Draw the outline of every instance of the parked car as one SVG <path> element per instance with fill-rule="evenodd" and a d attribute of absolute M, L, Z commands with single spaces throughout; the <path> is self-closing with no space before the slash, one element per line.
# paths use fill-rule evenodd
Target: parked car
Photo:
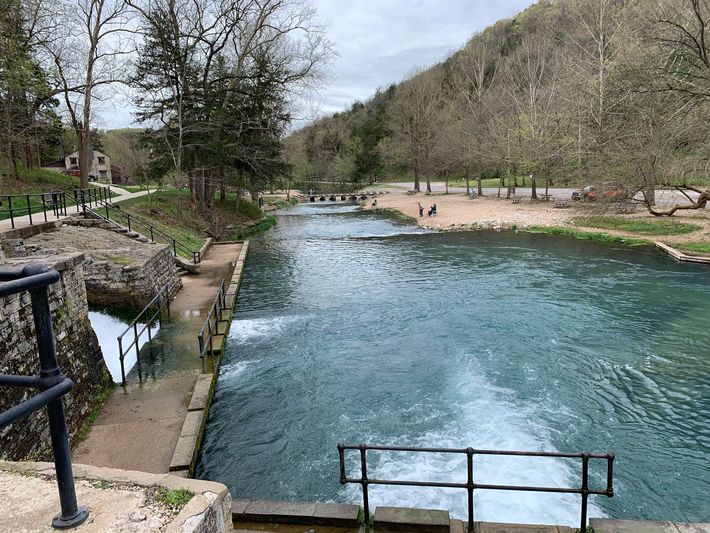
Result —
<path fill-rule="evenodd" d="M 77 177 L 81 175 L 80 170 L 77 168 L 71 168 L 63 170 L 62 169 L 61 173 L 67 175 Z"/>
<path fill-rule="evenodd" d="M 612 201 L 619 201 L 627 198 L 627 191 L 624 185 L 618 182 L 607 182 L 603 184 L 603 193 L 605 198 Z"/>
<path fill-rule="evenodd" d="M 88 176 L 88 181 L 91 182 L 96 182 L 98 179 L 97 175 L 92 173 L 91 172 Z"/>
<path fill-rule="evenodd" d="M 581 190 L 576 190 L 572 192 L 572 199 L 576 201 L 583 199 L 595 201 L 596 197 L 596 187 L 590 184 L 586 186 Z"/>

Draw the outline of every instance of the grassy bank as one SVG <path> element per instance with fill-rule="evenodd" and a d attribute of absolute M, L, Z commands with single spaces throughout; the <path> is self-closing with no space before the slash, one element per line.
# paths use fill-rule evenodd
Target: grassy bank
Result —
<path fill-rule="evenodd" d="M 62 191 L 67 193 L 67 205 L 74 205 L 71 192 L 80 186 L 80 178 L 66 175 L 55 172 L 38 169 L 26 170 L 22 169 L 18 178 L 3 176 L 0 181 L 0 195 L 28 195 Z M 16 217 L 28 215 L 28 202 L 26 198 L 12 198 L 13 215 Z M 29 197 L 29 205 L 33 214 L 43 212 L 43 206 L 42 197 Z M 1 200 L 0 205 L 0 220 L 10 218 L 9 206 L 9 200 Z"/>
<path fill-rule="evenodd" d="M 697 252 L 705 254 L 710 254 L 710 243 L 698 242 L 689 242 L 685 243 L 674 243 L 673 247 L 682 251 L 693 252 Z"/>
<path fill-rule="evenodd" d="M 694 232 L 702 229 L 701 226 L 681 222 L 669 218 L 661 219 L 643 220 L 623 218 L 619 218 L 608 216 L 590 216 L 586 217 L 580 217 L 573 219 L 574 225 L 581 227 L 586 227 L 615 230 L 642 235 L 654 236 L 681 235 Z"/>
<path fill-rule="evenodd" d="M 629 246 L 643 246 L 651 244 L 650 240 L 622 237 L 615 236 L 600 232 L 591 232 L 579 230 L 572 228 L 553 226 L 531 226 L 522 230 L 523 231 L 533 233 L 543 233 L 547 234 L 567 236 L 583 240 L 589 240 L 617 244 L 621 244 Z"/>
<path fill-rule="evenodd" d="M 221 240 L 239 240 L 268 229 L 276 223 L 274 217 L 269 215 L 265 216 L 255 203 L 242 199 L 238 211 L 236 209 L 236 196 L 232 193 L 228 194 L 225 201 L 215 200 L 215 211 L 210 215 L 205 215 L 189 206 L 189 191 L 170 189 L 124 201 L 120 204 L 122 210 L 150 221 L 156 227 L 195 250 L 200 249 L 208 237 L 218 228 Z"/>

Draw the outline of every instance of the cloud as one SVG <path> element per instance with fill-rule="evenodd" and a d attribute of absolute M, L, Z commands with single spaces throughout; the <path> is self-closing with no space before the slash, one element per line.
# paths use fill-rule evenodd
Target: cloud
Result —
<path fill-rule="evenodd" d="M 300 126 L 315 116 L 344 110 L 355 101 L 364 101 L 370 98 L 378 87 L 386 87 L 403 79 L 416 67 L 428 67 L 441 61 L 461 47 L 477 32 L 503 18 L 510 18 L 534 2 L 527 0 L 311 0 L 318 13 L 319 20 L 330 25 L 329 36 L 339 55 L 330 66 L 335 77 L 329 85 L 320 88 L 317 95 L 311 95 L 311 102 L 300 102 L 299 109 L 318 109 L 306 114 L 310 117 L 297 120 L 295 126 Z M 100 112 L 101 127 L 112 128 L 129 126 L 132 121 L 130 105 L 123 102 L 113 110 Z"/>

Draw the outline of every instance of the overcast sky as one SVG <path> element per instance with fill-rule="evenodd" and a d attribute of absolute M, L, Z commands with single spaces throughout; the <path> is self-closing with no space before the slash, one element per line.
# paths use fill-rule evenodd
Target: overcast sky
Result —
<path fill-rule="evenodd" d="M 357 100 L 364 101 L 371 97 L 378 87 L 386 87 L 401 80 L 415 67 L 427 67 L 441 61 L 465 44 L 472 35 L 502 18 L 510 18 L 534 2 L 530 0 L 312 0 L 322 22 L 329 24 L 329 36 L 338 54 L 331 67 L 333 77 L 316 98 L 316 104 L 307 115 L 321 115 L 343 110 Z M 116 102 L 96 111 L 101 128 L 125 127 L 132 124 L 131 108 L 126 102 Z"/>

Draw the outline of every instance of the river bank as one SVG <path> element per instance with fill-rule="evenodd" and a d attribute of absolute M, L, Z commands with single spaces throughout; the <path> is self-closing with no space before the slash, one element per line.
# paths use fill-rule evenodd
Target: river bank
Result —
<path fill-rule="evenodd" d="M 403 188 L 384 188 L 384 194 L 377 196 L 377 205 L 373 206 L 369 199 L 363 206 L 365 210 L 382 209 L 395 211 L 411 219 L 420 227 L 444 231 L 476 229 L 520 229 L 544 232 L 562 233 L 600 240 L 615 240 L 629 244 L 650 244 L 657 239 L 675 246 L 691 245 L 702 250 L 706 245 L 710 250 L 710 214 L 705 210 L 690 210 L 678 213 L 671 218 L 659 218 L 639 209 L 636 213 L 619 214 L 599 204 L 581 204 L 569 200 L 566 208 L 555 208 L 555 201 L 531 201 L 528 197 L 515 204 L 509 199 L 490 196 L 471 199 L 464 194 L 409 194 Z M 437 204 L 437 214 L 434 218 L 426 215 L 432 203 Z M 418 211 L 418 202 L 424 206 L 424 216 L 420 217 Z"/>

